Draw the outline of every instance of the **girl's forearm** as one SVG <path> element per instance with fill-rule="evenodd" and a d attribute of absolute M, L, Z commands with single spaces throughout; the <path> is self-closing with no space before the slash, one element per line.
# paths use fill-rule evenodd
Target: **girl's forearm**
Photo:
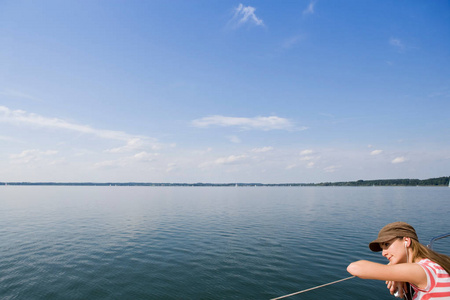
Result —
<path fill-rule="evenodd" d="M 347 268 L 347 271 L 353 275 L 363 279 L 369 279 L 388 280 L 384 278 L 381 278 L 380 273 L 384 274 L 384 268 L 387 265 L 383 265 L 378 263 L 371 262 L 366 260 L 360 260 L 350 264 Z"/>
<path fill-rule="evenodd" d="M 391 265 L 386 265 L 372 262 L 365 260 L 361 260 L 352 263 L 347 267 L 347 271 L 353 275 L 363 279 L 371 279 L 387 281 L 408 282 L 415 284 L 417 286 L 426 286 L 427 280 L 425 272 L 418 264 L 411 263 L 407 263 Z"/>

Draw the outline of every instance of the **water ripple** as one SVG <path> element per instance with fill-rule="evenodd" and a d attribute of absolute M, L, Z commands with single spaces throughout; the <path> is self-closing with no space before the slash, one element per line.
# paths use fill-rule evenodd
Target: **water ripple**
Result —
<path fill-rule="evenodd" d="M 87 188 L 82 187 L 38 188 L 8 188 L 2 190 L 0 212 L 0 299 L 267 299 L 330 282 L 350 275 L 344 270 L 349 262 L 360 258 L 383 261 L 382 257 L 369 251 L 367 245 L 381 226 L 396 219 L 398 210 L 402 210 L 407 218 L 427 240 L 436 233 L 436 228 L 450 230 L 447 223 L 448 207 L 444 205 L 448 198 L 449 189 L 337 188 Z M 381 282 L 353 279 L 335 286 L 303 294 L 301 299 L 391 299 Z M 430 210 L 419 213 L 412 208 L 425 200 L 430 204 Z"/>

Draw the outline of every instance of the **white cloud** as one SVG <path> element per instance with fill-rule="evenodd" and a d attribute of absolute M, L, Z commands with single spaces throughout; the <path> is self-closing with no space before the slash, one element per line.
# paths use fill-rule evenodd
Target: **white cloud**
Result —
<path fill-rule="evenodd" d="M 49 118 L 33 113 L 29 113 L 22 110 L 12 110 L 4 106 L 0 106 L 0 122 L 9 123 L 15 125 L 23 125 L 35 128 L 46 128 L 70 131 L 83 134 L 92 135 L 104 139 L 122 141 L 126 143 L 124 146 L 106 150 L 106 152 L 113 153 L 119 153 L 128 152 L 136 150 L 150 149 L 155 150 L 159 149 L 161 146 L 156 140 L 148 137 L 128 134 L 122 131 L 118 131 L 98 129 L 85 125 L 81 125 L 58 118 Z"/>
<path fill-rule="evenodd" d="M 196 150 L 192 152 L 195 155 L 200 155 L 200 156 L 204 155 L 213 151 L 213 148 L 209 147 L 207 149 L 203 150 Z"/>
<path fill-rule="evenodd" d="M 296 168 L 305 167 L 309 169 L 314 168 L 316 164 L 315 162 L 309 162 L 305 165 L 300 165 L 293 163 L 295 164 L 288 165 L 285 169 L 289 170 L 290 169 Z M 329 167 L 328 172 L 332 172 L 331 167 L 330 169 Z"/>
<path fill-rule="evenodd" d="M 382 153 L 384 151 L 382 150 L 374 150 L 370 152 L 370 155 L 378 155 Z"/>
<path fill-rule="evenodd" d="M 110 168 L 119 167 L 123 167 L 123 165 L 120 161 L 116 160 L 107 160 L 109 161 L 105 161 L 99 162 L 94 164 L 94 167 L 98 169 Z"/>
<path fill-rule="evenodd" d="M 256 153 L 261 153 L 271 151 L 273 150 L 273 147 L 263 147 L 261 148 L 255 148 L 250 151 Z"/>
<path fill-rule="evenodd" d="M 396 157 L 396 158 L 392 160 L 393 165 L 394 164 L 397 164 L 402 163 L 407 161 L 408 160 L 404 157 Z"/>
<path fill-rule="evenodd" d="M 205 128 L 212 126 L 231 127 L 233 126 L 248 130 L 251 129 L 268 131 L 269 130 L 295 130 L 294 125 L 289 119 L 281 118 L 276 116 L 247 118 L 241 117 L 229 117 L 217 115 L 197 119 L 192 121 L 192 125 L 196 127 Z M 307 128 L 303 127 L 301 128 L 297 128 L 297 130 L 304 130 Z"/>
<path fill-rule="evenodd" d="M 321 157 L 322 156 L 317 155 L 315 150 L 310 149 L 306 149 L 302 151 L 301 150 L 299 161 L 307 162 L 306 163 L 306 168 L 313 168 Z"/>
<path fill-rule="evenodd" d="M 310 149 L 307 149 L 302 151 L 301 150 L 300 155 L 309 155 L 314 153 L 314 151 Z"/>
<path fill-rule="evenodd" d="M 328 173 L 332 173 L 336 171 L 339 167 L 337 166 L 332 165 L 332 166 L 325 167 L 324 170 L 324 171 Z"/>
<path fill-rule="evenodd" d="M 50 128 L 73 131 L 85 134 L 91 134 L 101 138 L 128 141 L 132 139 L 138 138 L 138 136 L 134 136 L 120 131 L 116 131 L 97 129 L 90 127 L 90 126 L 73 123 L 57 118 L 49 118 L 41 116 L 37 114 L 31 113 L 21 110 L 12 110 L 4 106 L 0 106 L 0 122 L 15 124 L 21 124 L 31 126 Z M 145 138 L 144 136 L 139 138 Z"/>
<path fill-rule="evenodd" d="M 126 141 L 126 145 L 124 146 L 111 149 L 105 151 L 105 152 L 114 153 L 121 153 L 130 152 L 138 150 L 141 150 L 148 147 L 146 144 L 145 140 L 141 138 L 137 138 L 130 137 L 130 139 Z M 158 150 L 159 148 L 160 147 L 155 144 L 148 148 L 150 148 L 153 150 Z"/>
<path fill-rule="evenodd" d="M 317 157 L 311 156 L 304 156 L 299 159 L 302 161 L 309 161 L 314 159 Z"/>
<path fill-rule="evenodd" d="M 304 36 L 300 35 L 295 35 L 297 36 L 293 36 L 285 40 L 282 45 L 282 48 L 286 49 L 290 49 L 291 48 L 295 45 L 303 40 L 304 40 Z"/>
<path fill-rule="evenodd" d="M 232 155 L 218 158 L 213 161 L 209 161 L 201 163 L 199 166 L 201 168 L 206 168 L 211 166 L 226 165 L 230 165 L 239 164 L 247 160 L 248 156 L 244 154 L 242 155 Z"/>
<path fill-rule="evenodd" d="M 138 153 L 137 153 L 130 157 L 133 161 L 138 162 L 149 162 L 154 160 L 156 156 L 160 155 L 157 153 L 150 153 L 143 151 Z"/>
<path fill-rule="evenodd" d="M 257 17 L 255 13 L 256 9 L 256 8 L 249 6 L 244 6 L 243 4 L 239 4 L 239 5 L 234 11 L 234 15 L 230 23 L 233 28 L 237 28 L 247 23 L 253 24 L 257 26 L 264 26 L 263 20 Z"/>
<path fill-rule="evenodd" d="M 177 169 L 177 164 L 175 163 L 170 163 L 168 164 L 167 165 L 166 172 L 171 172 Z"/>
<path fill-rule="evenodd" d="M 11 161 L 12 163 L 19 164 L 28 164 L 28 163 L 41 161 L 57 154 L 58 154 L 58 151 L 53 150 L 41 151 L 37 149 L 32 149 L 28 150 L 24 150 L 19 154 L 14 154 L 10 155 Z"/>
<path fill-rule="evenodd" d="M 441 89 L 431 93 L 427 96 L 430 98 L 436 98 L 440 97 L 445 98 L 450 98 L 450 88 L 446 87 L 445 87 Z"/>
<path fill-rule="evenodd" d="M 216 161 L 215 159 L 215 164 L 231 164 L 236 163 L 243 160 L 243 159 L 247 158 L 247 155 L 241 155 L 235 156 L 237 155 L 231 155 L 231 156 L 219 158 Z"/>
<path fill-rule="evenodd" d="M 228 136 L 229 141 L 233 143 L 237 143 L 235 144 L 241 143 L 241 139 L 240 141 L 239 137 L 235 136 Z"/>
<path fill-rule="evenodd" d="M 0 136 L 0 140 L 10 142 L 20 142 L 14 138 L 7 136 Z"/>
<path fill-rule="evenodd" d="M 108 168 L 123 167 L 127 167 L 132 166 L 137 164 L 153 162 L 155 159 L 159 154 L 160 153 L 150 153 L 143 151 L 133 155 L 119 158 L 120 159 L 104 161 L 93 164 L 95 168 Z"/>
<path fill-rule="evenodd" d="M 311 154 L 315 154 L 315 151 L 311 149 L 307 149 L 300 152 L 300 161 L 307 161 L 316 160 L 320 158 L 320 156 L 314 156 Z M 313 162 L 311 162 L 307 164 L 311 167 L 315 164 Z"/>
<path fill-rule="evenodd" d="M 405 47 L 403 43 L 400 39 L 396 38 L 392 38 L 392 36 L 389 41 L 389 44 L 395 48 L 399 51 L 403 51 Z"/>
<path fill-rule="evenodd" d="M 314 14 L 315 1 L 311 1 L 307 7 L 303 12 L 302 14 L 305 15 Z"/>
<path fill-rule="evenodd" d="M 290 165 L 289 165 L 284 169 L 289 170 L 297 167 L 297 165 L 296 164 L 292 164 Z"/>
<path fill-rule="evenodd" d="M 1 95 L 14 98 L 26 99 L 27 100 L 40 101 L 40 99 L 25 93 L 15 90 L 7 89 L 2 90 L 4 91 L 0 91 L 0 95 Z"/>

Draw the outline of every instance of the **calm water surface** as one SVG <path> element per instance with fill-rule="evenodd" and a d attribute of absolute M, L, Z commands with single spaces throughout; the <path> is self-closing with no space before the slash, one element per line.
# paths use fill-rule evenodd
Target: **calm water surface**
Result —
<path fill-rule="evenodd" d="M 350 276 L 345 267 L 352 261 L 363 258 L 385 263 L 384 258 L 368 249 L 368 243 L 375 238 L 379 229 L 387 223 L 400 220 L 408 222 L 416 228 L 422 243 L 427 244 L 432 237 L 450 231 L 450 188 L 406 187 L 129 187 L 26 187 L 6 186 L 0 188 L 0 299 L 269 299 Z M 387 291 L 383 282 L 355 279 L 286 299 L 394 299 Z M 448 238 L 435 244 L 437 250 L 450 255 L 450 242 Z"/>

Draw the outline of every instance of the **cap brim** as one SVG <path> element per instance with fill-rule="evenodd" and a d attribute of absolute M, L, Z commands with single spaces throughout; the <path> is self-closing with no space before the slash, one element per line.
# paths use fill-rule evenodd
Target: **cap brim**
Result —
<path fill-rule="evenodd" d="M 379 238 L 378 238 L 370 243 L 369 246 L 370 250 L 374 252 L 378 252 L 382 251 L 382 249 L 380 245 L 380 243 L 386 242 L 391 240 L 397 237 L 398 236 L 384 236 Z"/>

